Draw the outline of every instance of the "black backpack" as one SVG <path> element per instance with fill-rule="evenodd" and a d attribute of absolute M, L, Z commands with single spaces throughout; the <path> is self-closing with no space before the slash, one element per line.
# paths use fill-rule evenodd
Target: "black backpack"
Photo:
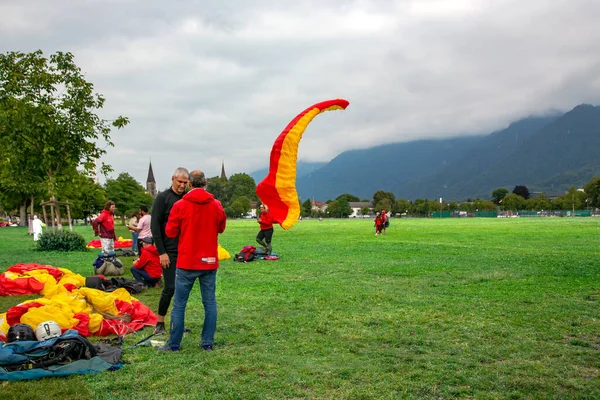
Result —
<path fill-rule="evenodd" d="M 256 256 L 256 247 L 252 246 L 246 246 L 241 249 L 239 253 L 234 256 L 234 261 L 243 262 L 249 262 L 254 260 Z"/>
<path fill-rule="evenodd" d="M 77 335 L 72 335 L 69 337 L 61 337 L 49 342 L 48 346 L 44 346 L 31 353 L 27 354 L 28 358 L 26 361 L 17 364 L 5 365 L 3 368 L 10 372 L 15 371 L 22 371 L 37 368 L 46 368 L 50 366 L 68 364 L 74 361 L 85 359 L 90 359 L 97 355 L 97 351 L 93 344 L 84 337 Z"/>

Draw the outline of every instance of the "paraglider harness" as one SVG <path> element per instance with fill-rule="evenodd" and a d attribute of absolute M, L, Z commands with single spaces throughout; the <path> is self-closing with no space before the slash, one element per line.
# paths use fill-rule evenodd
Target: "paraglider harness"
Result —
<path fill-rule="evenodd" d="M 266 250 L 262 248 L 257 248 L 254 246 L 246 246 L 241 249 L 239 253 L 234 256 L 234 261 L 242 262 L 246 263 L 255 260 L 277 260 L 278 258 L 277 254 L 268 255 Z"/>
<path fill-rule="evenodd" d="M 62 336 L 44 341 L 26 353 L 22 354 L 23 360 L 17 363 L 1 366 L 7 371 L 23 371 L 38 368 L 46 368 L 55 365 L 61 365 L 68 364 L 74 361 L 85 359 L 88 360 L 97 355 L 97 350 L 90 341 L 74 332 L 73 334 L 63 334 Z"/>
<path fill-rule="evenodd" d="M 127 290 L 130 294 L 138 294 L 142 292 L 144 287 L 143 283 L 133 279 L 119 278 L 115 278 L 107 279 L 102 275 L 98 275 L 94 276 L 86 277 L 85 286 L 89 288 L 98 289 L 107 292 L 112 292 L 119 288 L 123 288 Z"/>

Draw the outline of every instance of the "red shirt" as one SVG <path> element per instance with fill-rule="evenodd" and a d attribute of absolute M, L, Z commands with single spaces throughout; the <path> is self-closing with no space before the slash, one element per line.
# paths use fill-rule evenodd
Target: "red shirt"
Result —
<path fill-rule="evenodd" d="M 213 270 L 219 268 L 218 257 L 218 234 L 224 232 L 226 225 L 226 216 L 221 204 L 213 195 L 201 188 L 194 188 L 173 205 L 165 230 L 166 237 L 173 238 L 179 236 L 178 249 L 177 268 L 189 270 Z"/>
<path fill-rule="evenodd" d="M 107 210 L 103 210 L 100 215 L 92 222 L 92 226 L 94 230 L 94 234 L 97 236 L 99 233 L 100 238 L 116 239 L 114 228 L 114 218 L 112 213 Z"/>
<path fill-rule="evenodd" d="M 257 221 L 259 222 L 260 226 L 260 230 L 265 230 L 272 229 L 273 227 L 273 218 L 270 212 L 268 211 L 262 211 Z"/>
<path fill-rule="evenodd" d="M 158 279 L 162 277 L 162 269 L 157 248 L 152 245 L 150 246 L 144 247 L 140 257 L 133 265 L 134 268 L 139 269 L 145 270 L 151 278 Z"/>

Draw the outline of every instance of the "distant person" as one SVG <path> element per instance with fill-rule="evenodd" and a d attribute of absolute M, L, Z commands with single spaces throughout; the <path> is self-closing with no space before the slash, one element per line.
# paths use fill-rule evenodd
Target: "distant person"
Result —
<path fill-rule="evenodd" d="M 375 235 L 379 235 L 381 234 L 382 226 L 382 220 L 380 212 L 377 212 L 374 220 L 376 232 L 375 231 Z"/>
<path fill-rule="evenodd" d="M 386 233 L 386 229 L 389 224 L 387 217 L 387 214 L 385 209 L 382 209 L 381 211 L 382 227 L 382 231 L 385 236 Z"/>
<path fill-rule="evenodd" d="M 271 255 L 272 251 L 272 247 L 271 243 L 273 234 L 273 219 L 272 215 L 265 205 L 261 204 L 259 207 L 260 211 L 260 214 L 256 221 L 260 224 L 260 230 L 256 238 L 256 242 L 260 244 L 264 248 L 267 255 Z"/>
<path fill-rule="evenodd" d="M 185 314 L 188 298 L 196 280 L 199 280 L 202 301 L 204 308 L 204 319 L 200 347 L 207 351 L 212 351 L 217 322 L 217 306 L 215 293 L 216 287 L 216 274 L 219 267 L 218 252 L 218 235 L 224 231 L 226 226 L 226 215 L 220 202 L 210 193 L 205 190 L 206 178 L 202 171 L 196 170 L 189 173 L 189 178 L 191 189 L 183 198 L 172 207 L 165 232 L 169 238 L 179 237 L 177 267 L 177 273 L 174 303 L 171 314 L 171 322 L 170 337 L 166 345 L 160 348 L 164 351 L 179 351 L 184 330 Z"/>
<path fill-rule="evenodd" d="M 135 280 L 142 282 L 143 285 L 147 287 L 159 287 L 160 280 L 162 276 L 162 269 L 160 262 L 158 251 L 152 243 L 152 238 L 143 238 L 141 241 L 142 246 L 144 247 L 144 251 L 141 253 L 140 258 L 136 260 L 130 270 Z"/>
<path fill-rule="evenodd" d="M 132 250 L 137 256 L 138 252 L 138 243 L 139 233 L 136 229 L 138 224 L 139 218 L 139 211 L 135 211 L 130 218 L 127 226 L 131 233 L 132 237 Z"/>
<path fill-rule="evenodd" d="M 92 221 L 92 225 L 95 236 L 99 235 L 102 247 L 102 252 L 106 255 L 114 253 L 114 241 L 116 237 L 114 229 L 114 217 L 115 203 L 112 201 L 107 201 L 102 212 L 97 218 Z"/>
<path fill-rule="evenodd" d="M 139 234 L 138 239 L 138 244 L 140 256 L 144 249 L 141 245 L 142 239 L 150 239 L 152 244 L 154 244 L 153 237 L 151 229 L 151 217 L 148 211 L 148 207 L 144 205 L 141 205 L 139 211 L 140 218 L 137 225 L 135 229 Z"/>
<path fill-rule="evenodd" d="M 175 203 L 182 198 L 188 185 L 188 170 L 179 166 L 174 172 L 172 176 L 172 184 L 170 188 L 159 193 L 156 197 L 153 205 L 151 219 L 151 232 L 157 249 L 159 254 L 160 263 L 163 269 L 163 276 L 164 284 L 163 289 L 158 306 L 158 321 L 154 333 L 159 334 L 166 332 L 164 321 L 175 290 L 176 269 L 178 252 L 178 238 L 170 238 L 165 235 L 165 230 L 171 209 Z"/>
<path fill-rule="evenodd" d="M 34 242 L 39 240 L 39 236 L 43 233 L 43 224 L 41 220 L 39 219 L 37 215 L 34 215 L 32 223 L 33 238 Z"/>

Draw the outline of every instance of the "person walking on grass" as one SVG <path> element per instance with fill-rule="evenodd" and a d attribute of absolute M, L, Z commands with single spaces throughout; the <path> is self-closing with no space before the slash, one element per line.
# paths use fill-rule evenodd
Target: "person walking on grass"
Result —
<path fill-rule="evenodd" d="M 114 217 L 115 203 L 112 201 L 107 201 L 102 212 L 97 218 L 93 220 L 92 225 L 95 236 L 100 236 L 103 255 L 108 255 L 114 253 L 114 242 L 116 238 L 114 227 Z"/>
<path fill-rule="evenodd" d="M 271 255 L 272 251 L 271 243 L 273 234 L 273 219 L 272 215 L 265 205 L 261 204 L 259 207 L 260 213 L 259 218 L 258 216 L 257 221 L 260 225 L 260 230 L 256 238 L 256 242 L 260 244 L 265 250 L 267 255 Z"/>
<path fill-rule="evenodd" d="M 226 226 L 226 215 L 220 202 L 210 193 L 205 190 L 206 182 L 205 174 L 199 170 L 194 170 L 189 175 L 191 190 L 179 201 L 172 208 L 165 231 L 167 237 L 174 238 L 179 237 L 174 302 L 171 315 L 170 337 L 167 343 L 158 349 L 162 351 L 179 351 L 185 327 L 185 312 L 188 299 L 195 282 L 199 281 L 201 296 L 204 309 L 204 322 L 199 346 L 204 350 L 212 351 L 217 322 L 217 306 L 215 293 L 217 269 L 219 268 L 218 251 L 218 235 L 224 231 Z"/>
<path fill-rule="evenodd" d="M 130 270 L 135 280 L 140 282 L 147 287 L 160 287 L 160 282 L 162 275 L 162 269 L 160 262 L 158 251 L 152 243 L 152 238 L 147 237 L 140 240 L 144 251 L 140 253 L 140 258 L 136 260 Z"/>
<path fill-rule="evenodd" d="M 138 242 L 139 254 L 141 255 L 144 249 L 142 245 L 142 239 L 150 239 L 152 244 L 154 244 L 151 229 L 151 216 L 148 212 L 148 207 L 144 205 L 141 205 L 139 211 L 140 218 L 136 227 L 132 229 L 138 232 Z"/>
<path fill-rule="evenodd" d="M 376 236 L 381 234 L 382 228 L 382 220 L 381 215 L 378 211 L 374 220 L 376 230 L 375 234 Z"/>
<path fill-rule="evenodd" d="M 131 232 L 132 238 L 132 250 L 136 256 L 140 252 L 138 251 L 139 247 L 138 244 L 139 232 L 136 230 L 139 219 L 139 211 L 135 211 L 132 215 L 128 223 L 127 229 Z"/>
<path fill-rule="evenodd" d="M 170 188 L 158 194 L 155 199 L 152 210 L 151 219 L 151 231 L 159 256 L 160 263 L 163 270 L 163 277 L 164 283 L 158 307 L 158 321 L 154 333 L 159 334 L 166 333 L 164 321 L 175 290 L 175 267 L 177 262 L 178 252 L 178 238 L 170 238 L 165 235 L 165 230 L 171 209 L 175 203 L 182 198 L 188 185 L 188 170 L 182 167 L 178 167 L 174 172 L 172 176 L 172 184 Z"/>
<path fill-rule="evenodd" d="M 39 236 L 43 233 L 43 224 L 41 220 L 39 219 L 37 215 L 34 215 L 32 223 L 33 241 L 38 241 L 39 240 Z"/>

